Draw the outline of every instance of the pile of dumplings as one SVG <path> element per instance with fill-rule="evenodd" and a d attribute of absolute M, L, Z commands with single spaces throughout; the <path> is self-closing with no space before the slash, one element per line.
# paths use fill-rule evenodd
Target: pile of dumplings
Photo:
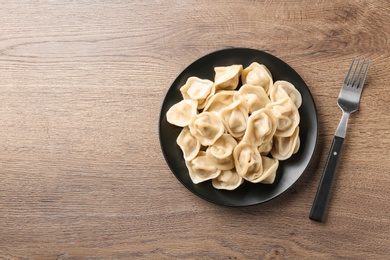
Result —
<path fill-rule="evenodd" d="M 273 82 L 272 74 L 265 65 L 254 62 L 244 69 L 242 65 L 234 65 L 222 67 L 215 67 L 215 81 L 190 76 L 180 90 L 184 99 L 171 107 L 166 113 L 167 121 L 172 124 L 181 127 L 182 130 L 177 139 L 177 143 L 181 148 L 191 180 L 196 184 L 210 180 L 215 189 L 233 190 L 239 187 L 244 180 L 254 183 L 273 184 L 280 161 L 288 159 L 297 152 L 300 146 L 299 131 L 300 116 L 298 110 L 302 102 L 301 94 L 289 81 L 279 81 Z M 241 78 L 242 86 L 239 86 Z"/>

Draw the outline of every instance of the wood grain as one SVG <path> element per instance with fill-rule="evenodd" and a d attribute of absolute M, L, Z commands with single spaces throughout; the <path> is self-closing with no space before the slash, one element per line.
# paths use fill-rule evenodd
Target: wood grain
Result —
<path fill-rule="evenodd" d="M 390 4 L 387 0 L 369 1 L 281 1 L 84 1 L 2 1 L 0 11 L 0 212 L 0 259 L 315 259 L 390 259 L 390 212 L 389 197 L 390 175 L 389 128 L 390 118 L 389 73 Z M 161 103 L 172 81 L 190 63 L 209 52 L 230 47 L 247 47 L 266 51 L 286 61 L 300 74 L 310 88 L 317 105 L 320 129 L 318 145 L 313 161 L 305 175 L 288 191 L 276 199 L 262 205 L 245 208 L 226 208 L 205 202 L 188 191 L 175 179 L 164 160 L 159 145 L 157 127 Z M 308 216 L 332 138 L 341 115 L 336 103 L 341 84 L 354 55 L 364 55 L 372 60 L 359 111 L 351 116 L 326 223 L 321 224 L 310 221 Z"/>

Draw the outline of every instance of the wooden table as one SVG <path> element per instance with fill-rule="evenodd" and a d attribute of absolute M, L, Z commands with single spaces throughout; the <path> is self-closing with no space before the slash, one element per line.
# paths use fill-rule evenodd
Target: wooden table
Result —
<path fill-rule="evenodd" d="M 0 259 L 307 259 L 390 259 L 390 159 L 390 96 L 389 73 L 390 5 L 388 1 L 279 1 L 104 1 L 27 1 L 22 2 L 2 1 L 0 15 Z M 318 145 L 311 165 L 295 185 L 279 197 L 265 204 L 242 208 L 232 208 L 214 205 L 199 198 L 187 190 L 173 175 L 166 164 L 159 145 L 158 128 L 159 113 L 163 99 L 173 80 L 186 66 L 207 53 L 229 47 L 246 47 L 265 51 L 285 61 L 299 73 L 308 85 L 317 105 L 319 121 Z M 372 60 L 360 108 L 351 118 L 325 223 L 312 222 L 308 217 L 333 136 L 342 114 L 336 104 L 342 81 L 354 55 L 364 55 Z"/>

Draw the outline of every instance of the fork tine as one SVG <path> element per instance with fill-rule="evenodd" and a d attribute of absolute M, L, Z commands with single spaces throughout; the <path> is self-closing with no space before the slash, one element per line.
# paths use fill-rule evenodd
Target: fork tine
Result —
<path fill-rule="evenodd" d="M 344 84 L 342 85 L 347 85 L 349 80 L 349 77 L 355 62 L 356 57 L 356 55 L 353 59 L 352 63 L 350 67 L 346 77 L 344 81 Z"/>
<path fill-rule="evenodd" d="M 365 64 L 365 60 L 366 62 L 365 58 L 364 58 L 358 74 L 356 78 L 355 78 L 352 86 L 353 88 L 357 88 L 359 85 L 359 83 L 361 79 L 361 73 Z"/>
<path fill-rule="evenodd" d="M 358 69 L 361 58 L 359 57 L 357 61 L 357 63 L 353 72 L 353 74 L 348 83 L 349 84 L 347 85 L 352 87 L 354 83 L 355 79 L 356 80 L 355 76 Z"/>
<path fill-rule="evenodd" d="M 360 83 L 358 87 L 359 90 L 362 91 L 366 77 L 366 76 L 368 72 L 369 67 L 371 63 L 370 60 L 368 60 L 366 66 L 364 73 L 361 79 Z"/>

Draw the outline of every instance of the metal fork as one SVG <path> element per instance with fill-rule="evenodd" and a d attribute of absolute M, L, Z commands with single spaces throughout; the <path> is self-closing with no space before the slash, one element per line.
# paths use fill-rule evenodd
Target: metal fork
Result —
<path fill-rule="evenodd" d="M 343 112 L 341 120 L 337 128 L 331 147 L 320 183 L 317 191 L 309 217 L 313 220 L 323 222 L 325 218 L 325 212 L 329 201 L 330 193 L 334 178 L 339 157 L 346 133 L 348 121 L 350 114 L 358 110 L 363 87 L 368 70 L 371 62 L 365 59 L 364 57 L 362 63 L 360 58 L 356 59 L 356 56 L 353 60 L 343 84 L 338 99 L 338 105 Z"/>

